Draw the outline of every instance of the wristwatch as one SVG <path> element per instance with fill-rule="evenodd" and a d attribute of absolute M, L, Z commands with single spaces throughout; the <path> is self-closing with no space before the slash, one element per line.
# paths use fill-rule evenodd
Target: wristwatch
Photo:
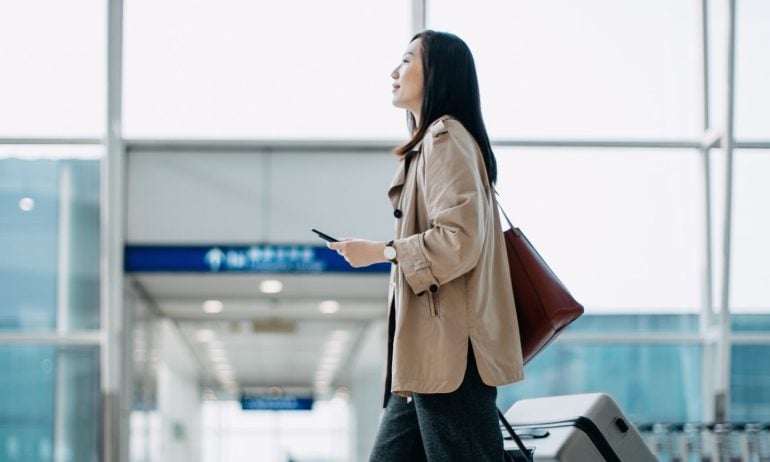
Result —
<path fill-rule="evenodd" d="M 396 249 L 393 246 L 393 240 L 387 242 L 384 248 L 384 257 L 389 261 L 393 263 L 396 263 L 397 253 Z"/>

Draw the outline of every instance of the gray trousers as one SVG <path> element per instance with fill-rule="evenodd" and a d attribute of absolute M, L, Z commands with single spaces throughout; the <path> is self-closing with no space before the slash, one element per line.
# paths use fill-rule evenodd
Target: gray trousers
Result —
<path fill-rule="evenodd" d="M 479 375 L 471 347 L 469 348 L 468 366 L 461 386 L 455 392 L 438 394 L 425 394 L 413 393 L 412 401 L 397 395 L 391 395 L 387 402 L 369 462 L 410 462 L 414 461 L 447 462 L 484 462 L 489 461 L 500 462 L 504 460 L 503 441 L 498 420 L 496 404 L 497 389 L 483 383 Z"/>

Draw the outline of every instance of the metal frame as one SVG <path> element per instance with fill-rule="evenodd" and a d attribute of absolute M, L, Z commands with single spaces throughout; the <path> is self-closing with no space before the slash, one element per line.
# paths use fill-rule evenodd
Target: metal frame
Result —
<path fill-rule="evenodd" d="M 257 152 L 370 152 L 377 153 L 389 151 L 402 140 L 384 140 L 308 139 L 298 140 L 282 139 L 138 139 L 122 138 L 122 142 L 127 153 L 142 152 L 191 152 L 226 151 L 250 153 Z M 722 144 L 720 135 L 715 141 L 689 139 L 669 140 L 661 140 L 565 139 L 552 140 L 546 139 L 523 138 L 519 139 L 501 138 L 491 140 L 492 145 L 502 147 L 528 147 L 545 148 L 566 147 L 589 148 L 641 148 L 702 149 L 720 148 Z M 94 139 L 68 138 L 42 138 L 38 140 L 30 138 L 0 138 L 0 145 L 65 145 L 102 146 L 101 142 Z M 770 150 L 770 140 L 766 141 L 734 141 L 732 145 L 733 149 Z"/>
<path fill-rule="evenodd" d="M 53 332 L 47 333 L 19 333 L 7 332 L 0 335 L 0 345 L 10 344 L 17 345 L 41 345 L 68 346 L 101 346 L 104 339 L 103 333 L 98 331 L 74 331 L 66 333 L 57 333 Z"/>
<path fill-rule="evenodd" d="M 731 265 L 730 266 L 731 252 L 732 209 L 733 175 L 734 125 L 735 29 L 735 17 L 736 5 L 735 0 L 728 0 L 727 29 L 727 58 L 726 108 L 725 126 L 722 139 L 723 149 L 727 157 L 725 191 L 723 254 L 721 300 L 719 316 L 718 368 L 717 387 L 715 391 L 715 420 L 729 421 L 730 413 L 730 375 L 731 353 L 731 325 L 729 301 Z"/>
<path fill-rule="evenodd" d="M 101 383 L 103 411 L 102 457 L 105 462 L 127 461 L 129 455 L 128 442 L 129 430 L 128 426 L 131 402 L 130 358 L 131 342 L 129 314 L 124 312 L 123 266 L 126 152 L 122 135 L 122 101 L 123 19 L 124 15 L 123 0 L 107 0 L 107 58 L 106 157 L 102 163 L 101 252 L 101 330 L 105 333 L 101 351 Z"/>
<path fill-rule="evenodd" d="M 700 337 L 706 339 L 713 322 L 713 262 L 712 243 L 713 239 L 712 224 L 712 196 L 710 150 L 713 145 L 721 141 L 721 137 L 717 134 L 709 140 L 705 140 L 700 150 L 703 162 L 704 207 L 704 245 L 705 255 L 703 281 L 703 296 L 699 326 Z M 708 0 L 701 0 L 701 19 L 702 97 L 702 125 L 704 134 L 709 134 L 711 129 L 710 124 L 709 46 L 708 9 Z M 702 356 L 701 372 L 702 394 L 702 406 L 704 417 L 714 418 L 714 385 L 711 380 L 708 365 L 713 363 L 712 353 L 709 345 L 704 342 Z"/>

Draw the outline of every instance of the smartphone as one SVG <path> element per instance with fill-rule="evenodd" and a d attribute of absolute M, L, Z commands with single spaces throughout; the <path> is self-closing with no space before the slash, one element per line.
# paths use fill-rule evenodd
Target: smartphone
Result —
<path fill-rule="evenodd" d="M 329 242 L 339 242 L 339 240 L 324 233 L 318 230 L 313 228 L 311 231 L 317 234 L 320 238 L 325 240 Z"/>

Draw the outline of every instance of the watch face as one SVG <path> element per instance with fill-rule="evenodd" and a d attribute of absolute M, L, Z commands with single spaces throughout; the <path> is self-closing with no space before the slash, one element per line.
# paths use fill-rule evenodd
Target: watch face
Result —
<path fill-rule="evenodd" d="M 386 246 L 384 250 L 384 254 L 385 256 L 388 260 L 392 260 L 396 258 L 397 253 L 395 248 L 390 246 Z"/>

